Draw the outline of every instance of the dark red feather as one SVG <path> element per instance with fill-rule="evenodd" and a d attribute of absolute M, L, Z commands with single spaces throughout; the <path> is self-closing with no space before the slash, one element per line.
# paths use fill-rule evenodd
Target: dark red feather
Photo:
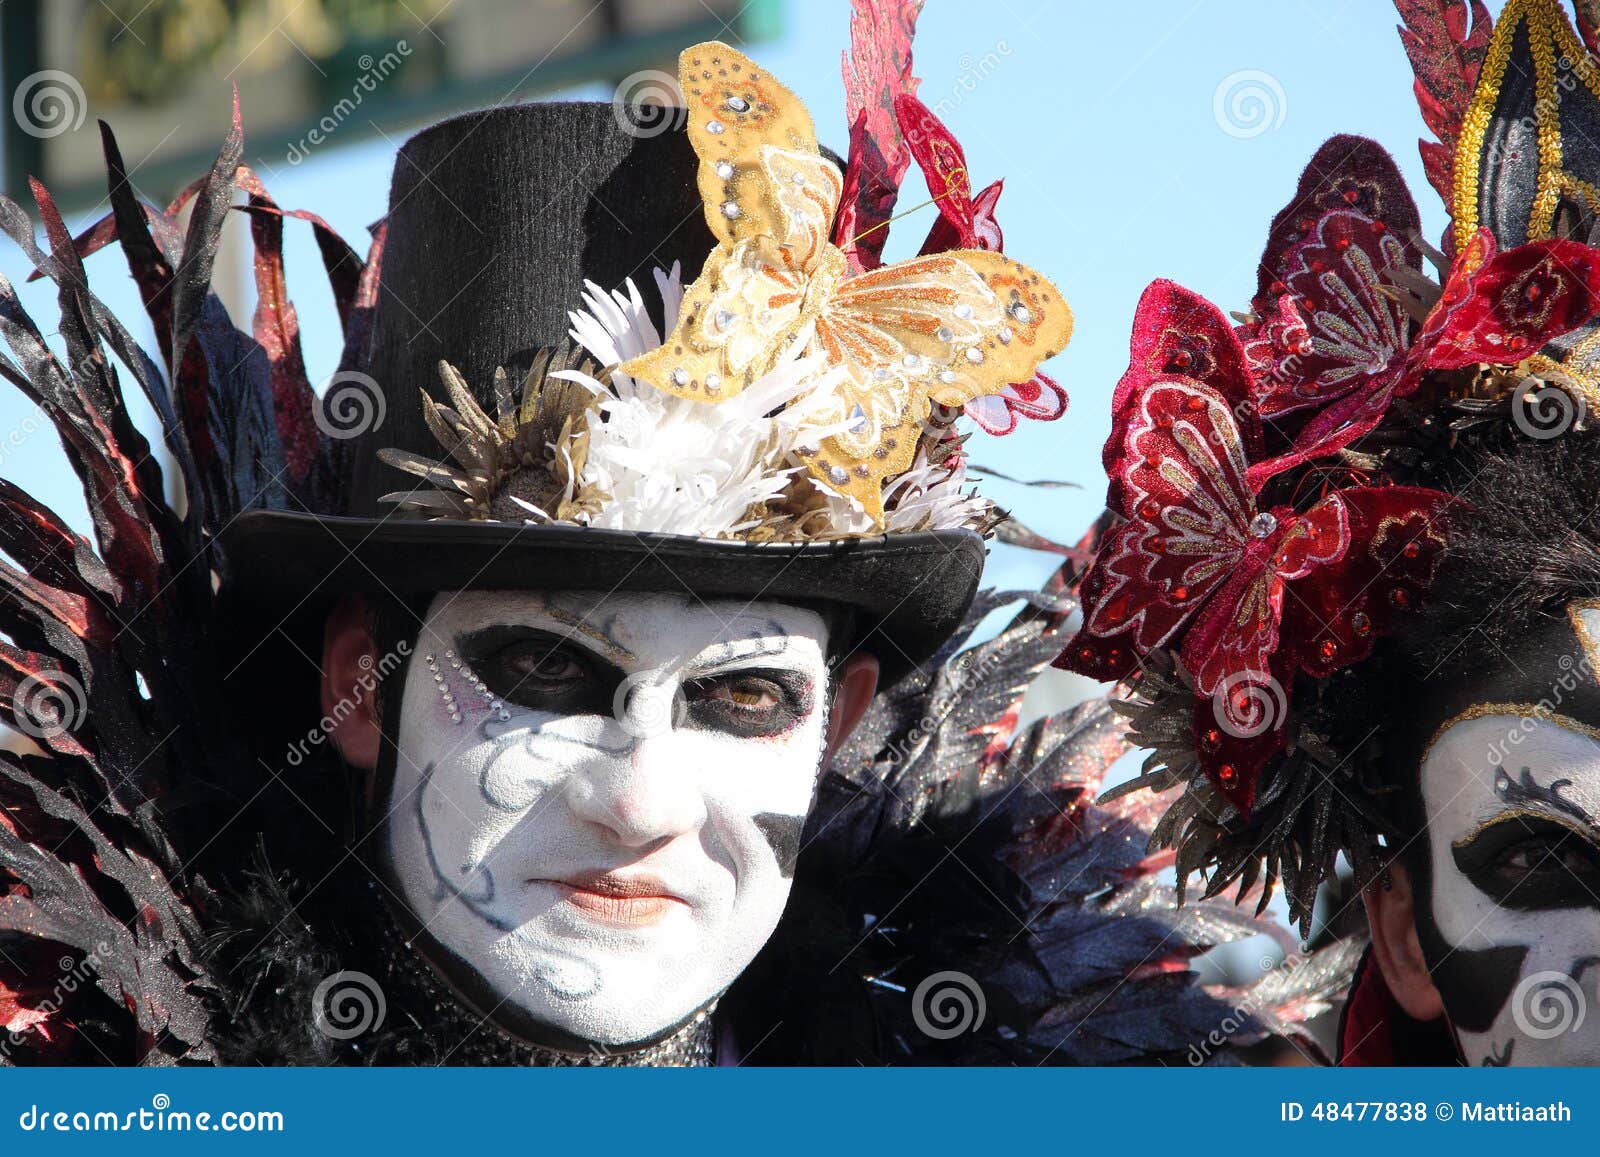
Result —
<path fill-rule="evenodd" d="M 1402 22 L 1399 35 L 1415 75 L 1414 89 L 1423 119 L 1438 141 L 1420 141 L 1420 149 L 1428 179 L 1448 207 L 1452 202 L 1453 163 L 1456 144 L 1490 40 L 1492 21 L 1482 0 L 1394 0 Z"/>
<path fill-rule="evenodd" d="M 841 58 L 850 128 L 850 147 L 840 208 L 835 224 L 834 242 L 844 249 L 853 271 L 880 266 L 881 256 L 900 185 L 910 160 L 895 114 L 894 101 L 897 94 L 914 94 L 920 80 L 912 75 L 911 44 L 923 0 L 852 0 L 851 49 Z"/>

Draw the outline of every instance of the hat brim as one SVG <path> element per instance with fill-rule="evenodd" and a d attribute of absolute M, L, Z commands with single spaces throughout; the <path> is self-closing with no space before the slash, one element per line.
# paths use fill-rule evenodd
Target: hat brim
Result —
<path fill-rule="evenodd" d="M 926 662 L 957 629 L 975 597 L 985 557 L 983 538 L 967 530 L 929 531 L 810 543 L 759 543 L 570 526 L 331 517 L 279 511 L 252 511 L 239 516 L 221 535 L 227 573 L 222 594 L 237 604 L 292 608 L 361 592 L 408 596 L 448 590 L 591 590 L 690 594 L 703 599 L 738 599 L 842 606 L 857 611 L 856 645 L 877 655 L 887 683 Z"/>

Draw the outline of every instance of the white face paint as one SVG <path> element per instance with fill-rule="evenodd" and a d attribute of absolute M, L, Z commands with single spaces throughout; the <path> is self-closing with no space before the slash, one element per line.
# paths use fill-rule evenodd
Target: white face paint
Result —
<path fill-rule="evenodd" d="M 1422 765 L 1421 784 L 1430 844 L 1432 918 L 1446 955 L 1433 972 L 1467 1061 L 1474 1065 L 1600 1065 L 1600 736 L 1578 723 L 1508 711 L 1455 721 L 1437 737 Z"/>
<path fill-rule="evenodd" d="M 827 718 L 826 626 L 814 611 L 773 603 L 702 603 L 673 596 L 634 594 L 464 592 L 436 597 L 415 648 L 403 695 L 386 841 L 393 875 L 415 919 L 467 970 L 491 1000 L 578 1041 L 613 1047 L 660 1038 L 713 1000 L 742 972 L 771 934 L 787 901 L 799 835 L 816 786 Z"/>

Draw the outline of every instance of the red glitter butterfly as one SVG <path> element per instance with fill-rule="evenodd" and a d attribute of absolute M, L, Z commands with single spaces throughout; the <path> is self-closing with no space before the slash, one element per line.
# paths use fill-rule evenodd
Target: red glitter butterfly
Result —
<path fill-rule="evenodd" d="M 1289 504 L 1260 507 L 1249 474 L 1264 441 L 1252 401 L 1256 393 L 1237 340 L 1212 306 L 1172 283 L 1158 282 L 1145 292 L 1136 321 L 1132 363 L 1118 388 L 1106 463 L 1113 481 L 1111 507 L 1127 519 L 1104 538 L 1081 589 L 1085 620 L 1057 664 L 1101 681 L 1122 681 L 1157 649 L 1173 648 L 1196 689 L 1195 742 L 1203 764 L 1238 807 L 1249 809 L 1261 768 L 1282 745 L 1292 679 L 1301 671 L 1320 677 L 1367 655 L 1394 615 L 1423 594 L 1443 540 L 1437 524 L 1448 498 L 1440 492 L 1406 487 L 1353 486 L 1332 490 L 1302 511 Z"/>

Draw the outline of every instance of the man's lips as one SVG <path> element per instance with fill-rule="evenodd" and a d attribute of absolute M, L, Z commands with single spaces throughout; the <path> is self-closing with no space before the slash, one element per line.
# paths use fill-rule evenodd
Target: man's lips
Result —
<path fill-rule="evenodd" d="M 564 879 L 539 881 L 551 884 L 561 893 L 564 900 L 589 915 L 620 923 L 639 924 L 654 923 L 662 919 L 676 906 L 688 907 L 687 901 L 674 893 L 659 877 L 641 873 L 602 872 L 578 874 Z"/>

